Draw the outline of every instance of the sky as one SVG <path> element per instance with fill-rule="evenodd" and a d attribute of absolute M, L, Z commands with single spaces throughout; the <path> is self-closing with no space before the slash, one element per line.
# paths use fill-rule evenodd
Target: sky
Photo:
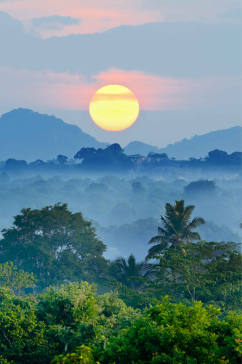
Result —
<path fill-rule="evenodd" d="M 122 146 L 133 140 L 138 140 L 161 147 L 195 135 L 239 125 L 241 118 L 241 2 L 236 0 L 124 0 L 58 0 L 0 0 L 0 114 L 21 107 L 62 117 L 64 121 L 75 124 L 101 141 L 119 142 Z M 101 129 L 93 123 L 87 111 L 93 94 L 100 88 L 110 84 L 119 84 L 129 88 L 138 99 L 141 111 L 136 123 L 127 130 L 120 132 L 108 132 Z"/>

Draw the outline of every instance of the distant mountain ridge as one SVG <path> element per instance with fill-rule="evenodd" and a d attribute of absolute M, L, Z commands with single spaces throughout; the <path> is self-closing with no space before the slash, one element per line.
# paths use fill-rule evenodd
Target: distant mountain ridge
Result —
<path fill-rule="evenodd" d="M 46 160 L 56 158 L 59 153 L 65 155 L 70 159 L 83 147 L 105 148 L 108 144 L 100 142 L 88 134 L 84 133 L 78 126 L 65 123 L 63 120 L 55 117 L 38 113 L 28 109 L 16 109 L 3 115 L 0 119 L 0 160 L 5 160 L 10 158 L 19 159 L 23 159 L 29 162 L 37 159 Z"/>
<path fill-rule="evenodd" d="M 10 158 L 18 159 L 19 160 L 23 159 L 29 162 L 38 159 L 45 160 L 56 158 L 58 154 L 66 155 L 68 158 L 72 158 L 82 147 L 106 148 L 109 143 L 100 142 L 90 135 L 82 131 L 78 126 L 65 123 L 62 119 L 32 111 L 32 110 L 20 108 L 2 115 L 0 119 L 0 160 L 4 161 Z M 167 153 L 170 158 L 184 159 L 205 157 L 209 151 L 216 149 L 224 150 L 229 153 L 242 150 L 241 146 L 242 136 L 242 130 L 241 126 L 237 126 L 228 129 L 220 130 L 208 133 L 200 136 L 196 135 L 190 139 L 184 139 L 176 143 L 167 145 L 164 149 L 137 141 L 133 141 L 124 148 L 125 153 L 129 155 L 139 154 L 145 156 L 150 152 L 163 153 Z"/>
<path fill-rule="evenodd" d="M 208 153 L 210 151 L 217 149 L 225 151 L 230 154 L 236 151 L 241 152 L 242 150 L 242 126 L 237 126 L 227 129 L 215 131 L 202 135 L 196 135 L 190 139 L 184 139 L 176 143 L 167 145 L 168 146 L 164 148 L 160 148 L 153 146 L 137 141 L 132 142 L 127 145 L 124 149 L 126 154 L 131 155 L 140 154 L 146 156 L 150 152 L 162 153 L 166 153 L 170 158 L 174 157 L 178 159 L 189 159 L 190 157 L 199 158 L 204 158 Z"/>

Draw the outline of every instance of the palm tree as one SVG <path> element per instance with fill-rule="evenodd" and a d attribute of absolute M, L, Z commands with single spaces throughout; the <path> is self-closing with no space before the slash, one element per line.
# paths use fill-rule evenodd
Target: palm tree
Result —
<path fill-rule="evenodd" d="M 155 279 L 155 274 L 154 270 L 150 266 L 150 265 L 145 262 L 141 262 L 137 263 L 135 258 L 132 253 L 127 260 L 123 257 L 119 257 L 118 259 L 111 263 L 110 270 L 110 275 L 114 278 L 119 282 L 128 287 L 135 290 L 141 288 L 142 284 L 139 280 L 131 279 L 129 278 L 134 277 L 142 277 L 148 279 Z"/>
<path fill-rule="evenodd" d="M 195 240 L 201 240 L 200 235 L 196 232 L 192 231 L 201 225 L 205 224 L 205 220 L 200 217 L 196 217 L 191 221 L 190 221 L 192 213 L 195 207 L 196 206 L 189 205 L 185 207 L 184 200 L 176 201 L 174 206 L 166 202 L 165 208 L 166 210 L 165 217 L 161 216 L 162 227 L 158 227 L 158 235 L 154 237 L 150 240 L 149 244 L 157 244 L 149 249 L 146 261 L 161 253 L 164 249 L 170 246 L 170 248 L 176 248 L 182 245 L 182 244 L 191 242 Z"/>

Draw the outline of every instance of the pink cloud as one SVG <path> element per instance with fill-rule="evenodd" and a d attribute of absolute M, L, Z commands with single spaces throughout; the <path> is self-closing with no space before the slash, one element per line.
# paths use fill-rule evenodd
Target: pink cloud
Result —
<path fill-rule="evenodd" d="M 65 16 L 69 16 L 82 19 L 81 25 L 67 26 L 59 30 L 51 30 L 37 29 L 40 33 L 42 37 L 46 38 L 54 35 L 59 36 L 63 36 L 69 34 L 89 33 L 100 32 L 122 25 L 138 25 L 153 22 L 160 21 L 163 19 L 161 11 L 150 10 L 138 8 L 136 2 L 105 0 L 100 1 L 98 0 L 69 0 L 68 2 L 65 0 L 59 0 L 58 2 L 51 0 L 25 0 L 19 1 L 6 2 L 0 3 L 0 10 L 8 12 L 12 16 L 24 22 L 27 30 L 31 30 L 31 19 L 56 15 Z"/>
<path fill-rule="evenodd" d="M 55 35 L 60 36 L 71 34 L 100 32 L 122 25 L 138 25 L 151 22 L 164 21 L 174 22 L 175 21 L 189 21 L 193 20 L 215 22 L 220 21 L 218 15 L 231 8 L 241 8 L 239 0 L 223 0 L 219 1 L 215 0 L 198 0 L 200 1 L 187 0 L 183 1 L 175 0 L 164 1 L 160 0 L 155 1 L 149 0 L 87 0 L 61 0 L 57 1 L 53 0 L 15 0 L 0 2 L 0 11 L 8 12 L 12 16 L 24 22 L 26 29 L 31 29 L 31 19 L 56 15 L 65 16 L 69 16 L 82 19 L 82 24 L 74 26 L 66 26 L 61 29 L 52 30 L 36 29 L 45 38 Z"/>
<path fill-rule="evenodd" d="M 112 69 L 93 76 L 91 80 L 87 80 L 84 76 L 77 75 L 72 75 L 67 73 L 63 74 L 10 69 L 11 68 L 0 67 L 0 76 L 1 80 L 0 89 L 0 98 L 5 106 L 14 107 L 46 107 L 67 110 L 77 110 L 88 109 L 90 100 L 95 92 L 100 88 L 106 85 L 113 84 L 120 84 L 130 89 L 136 96 L 140 104 L 140 108 L 144 110 L 167 110 L 182 109 L 200 106 L 207 103 L 215 97 L 221 90 L 225 90 L 238 85 L 238 80 L 234 78 L 211 76 L 199 79 L 178 79 L 166 78 L 135 71 L 128 71 Z"/>

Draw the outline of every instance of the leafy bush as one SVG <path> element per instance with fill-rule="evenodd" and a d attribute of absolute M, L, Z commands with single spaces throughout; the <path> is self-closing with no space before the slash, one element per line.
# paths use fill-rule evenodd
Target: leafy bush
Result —
<path fill-rule="evenodd" d="M 0 292 L 0 350 L 2 363 L 7 363 L 13 361 L 14 364 L 18 364 L 23 363 L 27 364 L 40 363 L 49 363 L 49 358 L 55 354 L 55 347 L 56 345 L 54 339 L 52 342 L 48 341 L 49 328 L 45 324 L 44 322 L 38 321 L 35 312 L 35 306 L 33 300 L 26 298 L 17 298 L 14 294 L 1 287 Z"/>
<path fill-rule="evenodd" d="M 93 360 L 92 353 L 91 349 L 90 348 L 85 346 L 85 345 L 80 346 L 82 347 L 77 347 L 76 350 L 76 352 L 71 354 L 62 355 L 55 357 L 55 359 L 51 361 L 51 364 L 95 364 Z"/>
<path fill-rule="evenodd" d="M 187 364 L 215 364 L 228 363 L 232 364 L 240 362 L 240 356 L 242 352 L 241 345 L 242 317 L 231 313 L 223 320 L 219 320 L 220 311 L 212 306 L 207 307 L 203 307 L 201 302 L 195 302 L 190 308 L 182 304 L 172 304 L 166 297 L 163 302 L 150 309 L 129 328 L 121 331 L 117 338 L 111 338 L 109 343 L 104 351 L 96 353 L 101 363 L 106 364 L 146 363 Z"/>
<path fill-rule="evenodd" d="M 141 316 L 141 313 L 137 310 L 136 310 L 131 307 L 127 307 L 125 303 L 118 297 L 118 293 L 113 293 L 111 292 L 97 297 L 97 302 L 99 310 L 99 315 L 98 322 L 101 327 L 100 329 L 102 333 L 107 337 L 114 336 L 118 334 L 119 330 L 129 327 L 137 318 Z"/>

